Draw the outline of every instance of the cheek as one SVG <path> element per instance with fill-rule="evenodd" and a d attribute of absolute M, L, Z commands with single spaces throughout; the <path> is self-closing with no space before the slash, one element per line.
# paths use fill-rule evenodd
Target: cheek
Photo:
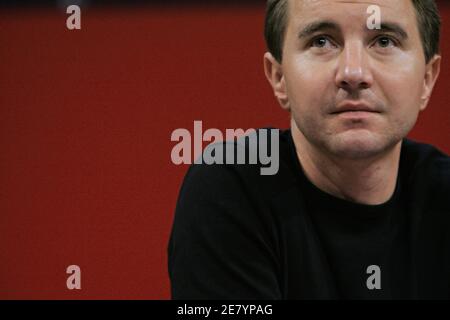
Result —
<path fill-rule="evenodd" d="M 389 68 L 391 69 L 378 68 L 375 79 L 377 85 L 376 94 L 384 103 L 387 111 L 386 116 L 386 133 L 391 134 L 398 132 L 402 132 L 402 134 L 406 134 L 415 126 L 419 112 L 421 101 L 421 95 L 423 87 L 423 79 L 421 76 L 424 71 L 420 69 L 420 66 L 408 65 L 407 64 L 400 66 Z"/>
<path fill-rule="evenodd" d="M 318 109 L 320 109 L 324 102 L 324 95 L 329 92 L 330 80 L 333 77 L 331 68 L 324 64 L 321 65 L 313 64 L 303 59 L 299 58 L 297 60 L 287 61 L 285 71 L 286 87 L 292 109 L 298 109 L 304 111 L 311 110 L 315 110 L 316 113 Z"/>
<path fill-rule="evenodd" d="M 417 60 L 404 60 L 399 65 L 387 67 L 387 66 L 377 68 L 376 81 L 380 91 L 380 95 L 384 98 L 386 105 L 388 111 L 393 112 L 404 113 L 411 112 L 412 115 L 416 114 L 419 110 L 423 88 L 425 67 L 416 63 Z"/>

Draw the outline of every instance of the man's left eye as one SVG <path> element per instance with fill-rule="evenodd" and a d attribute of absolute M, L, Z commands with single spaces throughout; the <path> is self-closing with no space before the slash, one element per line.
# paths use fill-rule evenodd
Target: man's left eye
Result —
<path fill-rule="evenodd" d="M 390 37 L 382 36 L 383 37 L 379 37 L 376 41 L 376 44 L 383 48 L 387 48 L 391 45 L 396 46 L 396 42 L 391 38 Z"/>

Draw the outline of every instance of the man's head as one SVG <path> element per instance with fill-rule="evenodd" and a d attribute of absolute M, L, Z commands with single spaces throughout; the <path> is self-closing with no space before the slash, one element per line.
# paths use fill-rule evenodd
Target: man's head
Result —
<path fill-rule="evenodd" d="M 268 0 L 265 34 L 269 52 L 265 54 L 265 67 L 266 75 L 282 107 L 290 111 L 294 123 L 309 144 L 331 155 L 353 159 L 374 156 L 395 146 L 415 125 L 419 112 L 426 108 L 440 69 L 439 42 L 440 19 L 433 0 L 374 0 L 370 1 L 330 0 Z M 380 29 L 368 28 L 368 20 L 373 18 L 371 9 L 373 5 L 380 9 Z M 374 113 L 337 113 L 341 110 L 368 108 Z"/>

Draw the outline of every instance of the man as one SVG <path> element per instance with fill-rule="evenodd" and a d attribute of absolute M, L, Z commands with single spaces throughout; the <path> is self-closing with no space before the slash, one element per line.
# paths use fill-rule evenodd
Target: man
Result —
<path fill-rule="evenodd" d="M 427 105 L 440 70 L 439 41 L 440 20 L 433 0 L 375 0 L 369 1 L 317 0 L 268 0 L 265 34 L 269 51 L 264 56 L 265 73 L 281 106 L 291 114 L 291 129 L 280 133 L 280 168 L 275 176 L 261 176 L 255 165 L 195 165 L 190 168 L 180 192 L 169 248 L 169 268 L 173 299 L 395 299 L 450 299 L 450 158 L 435 147 L 405 138 Z M 381 13 L 381 23 L 373 29 L 368 21 L 372 9 Z"/>

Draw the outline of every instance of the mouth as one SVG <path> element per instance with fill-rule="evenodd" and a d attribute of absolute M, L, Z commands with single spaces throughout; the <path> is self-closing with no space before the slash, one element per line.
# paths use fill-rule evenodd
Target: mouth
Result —
<path fill-rule="evenodd" d="M 346 110 L 334 112 L 331 114 L 335 114 L 350 113 L 359 114 L 359 113 L 363 114 L 364 113 L 381 113 L 377 111 L 365 110 L 358 110 L 348 109 L 350 110 Z"/>
<path fill-rule="evenodd" d="M 346 111 L 342 111 L 333 113 L 332 115 L 334 115 L 338 117 L 343 119 L 358 120 L 362 120 L 367 119 L 376 115 L 380 113 L 378 112 L 371 111 L 357 110 L 348 110 Z"/>
<path fill-rule="evenodd" d="M 344 103 L 339 105 L 336 109 L 332 114 L 352 113 L 353 114 L 358 115 L 356 114 L 373 113 L 380 113 L 376 108 L 372 107 L 367 104 L 363 103 L 356 103 L 346 102 Z"/>

